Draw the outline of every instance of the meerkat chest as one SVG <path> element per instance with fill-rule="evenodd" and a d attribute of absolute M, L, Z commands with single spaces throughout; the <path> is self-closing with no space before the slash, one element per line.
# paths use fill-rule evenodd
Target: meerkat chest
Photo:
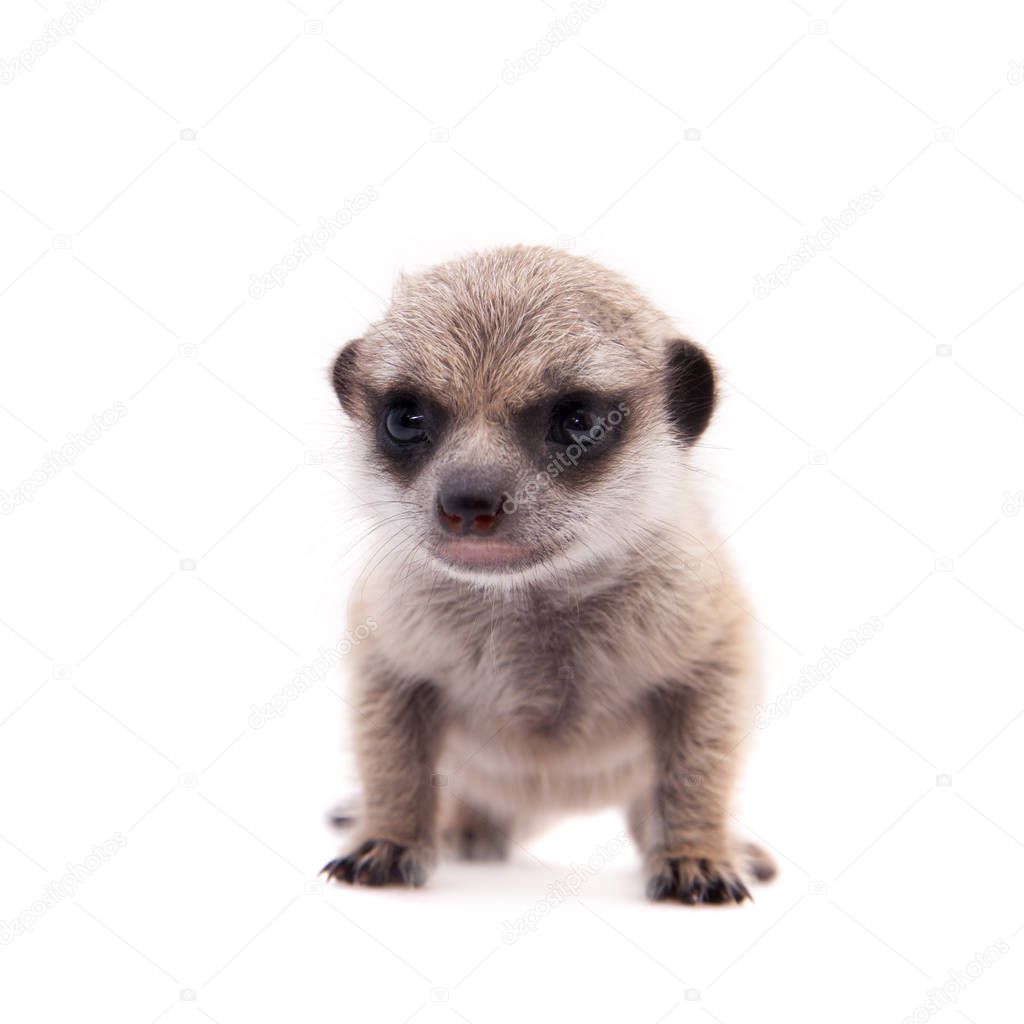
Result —
<path fill-rule="evenodd" d="M 633 724 L 650 684 L 663 676 L 667 668 L 656 655 L 660 645 L 650 643 L 649 622 L 629 609 L 573 605 L 570 609 L 473 605 L 463 600 L 443 601 L 437 597 L 425 608 L 415 603 L 381 602 L 375 614 L 381 624 L 373 636 L 375 653 L 386 660 L 399 675 L 428 680 L 438 687 L 454 719 L 471 734 L 489 735 L 500 729 L 503 734 L 562 744 L 598 736 L 612 736 Z"/>
<path fill-rule="evenodd" d="M 508 621 L 479 632 L 463 649 L 466 657 L 454 661 L 438 681 L 456 712 L 472 726 L 558 742 L 602 731 L 632 710 L 637 700 L 637 679 L 628 677 L 628 668 L 585 636 L 552 624 L 524 630 L 522 623 Z"/>
<path fill-rule="evenodd" d="M 483 654 L 474 669 L 467 661 L 446 677 L 441 684 L 453 713 L 444 762 L 456 772 L 455 784 L 465 787 L 466 799 L 480 798 L 490 805 L 521 812 L 525 793 L 532 808 L 603 806 L 639 789 L 650 774 L 650 747 L 643 710 L 643 689 L 625 664 L 610 663 L 588 644 L 567 634 L 560 643 L 548 643 L 543 635 L 527 639 L 518 633 Z"/>

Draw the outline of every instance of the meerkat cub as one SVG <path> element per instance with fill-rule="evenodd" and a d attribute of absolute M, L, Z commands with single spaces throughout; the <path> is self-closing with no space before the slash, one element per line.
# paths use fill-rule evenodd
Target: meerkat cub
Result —
<path fill-rule="evenodd" d="M 621 804 L 645 866 L 649 898 L 687 903 L 739 903 L 749 898 L 744 873 L 766 880 L 775 872 L 767 853 L 730 835 L 729 806 L 737 770 L 737 749 L 748 728 L 756 692 L 748 621 L 706 515 L 691 451 L 709 423 L 716 400 L 716 373 L 707 355 L 621 277 L 581 257 L 544 247 L 513 247 L 475 254 L 400 281 L 385 317 L 340 351 L 330 376 L 341 405 L 354 422 L 352 462 L 378 544 L 355 588 L 349 612 L 352 626 L 372 618 L 377 628 L 352 651 L 357 759 L 364 789 L 351 851 L 323 868 L 335 880 L 368 885 L 424 883 L 443 837 L 464 858 L 501 858 L 510 844 L 558 813 Z"/>

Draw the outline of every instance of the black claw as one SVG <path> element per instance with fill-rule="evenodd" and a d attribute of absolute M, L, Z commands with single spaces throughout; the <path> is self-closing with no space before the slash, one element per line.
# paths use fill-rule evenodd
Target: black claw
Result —
<path fill-rule="evenodd" d="M 427 877 L 423 867 L 415 857 L 410 855 L 406 847 L 386 840 L 367 840 L 346 856 L 331 861 L 320 871 L 331 879 L 347 883 L 377 887 L 391 884 L 422 885 Z"/>
<path fill-rule="evenodd" d="M 741 880 L 735 879 L 730 886 L 730 895 L 736 903 L 741 903 L 747 900 L 753 901 L 753 898 L 746 886 Z"/>
<path fill-rule="evenodd" d="M 705 886 L 701 895 L 701 902 L 715 905 L 719 905 L 726 902 L 727 896 L 729 890 L 728 885 L 724 879 L 719 878 L 712 881 L 709 885 Z"/>
<path fill-rule="evenodd" d="M 350 857 L 337 858 L 327 863 L 321 870 L 320 874 L 326 874 L 329 879 L 351 882 L 352 878 L 352 858 Z"/>
<path fill-rule="evenodd" d="M 389 879 L 389 866 L 385 864 L 369 864 L 361 867 L 356 875 L 356 881 L 360 883 L 375 887 L 383 886 Z"/>
<path fill-rule="evenodd" d="M 695 862 L 686 858 L 669 858 L 660 873 L 653 876 L 647 882 L 646 894 L 650 900 L 674 899 L 686 905 L 706 904 L 710 905 L 739 904 L 752 898 L 744 883 L 727 866 L 719 866 L 705 858 Z"/>

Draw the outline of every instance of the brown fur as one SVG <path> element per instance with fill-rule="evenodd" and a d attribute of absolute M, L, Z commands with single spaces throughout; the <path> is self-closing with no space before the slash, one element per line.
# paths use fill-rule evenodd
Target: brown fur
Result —
<path fill-rule="evenodd" d="M 620 804 L 645 860 L 649 896 L 692 902 L 740 902 L 748 896 L 740 869 L 767 879 L 775 870 L 764 852 L 732 841 L 727 826 L 738 752 L 757 688 L 747 617 L 704 510 L 691 450 L 711 408 L 686 390 L 709 385 L 711 365 L 631 284 L 586 259 L 545 248 L 514 247 L 470 256 L 400 282 L 387 315 L 341 353 L 334 371 L 335 389 L 355 423 L 350 457 L 379 543 L 355 589 L 349 615 L 354 626 L 371 615 L 379 627 L 353 651 L 358 757 L 364 790 L 354 851 L 325 868 L 333 877 L 364 884 L 423 881 L 442 834 L 463 857 L 496 856 L 537 824 L 565 811 Z M 602 453 L 558 471 L 503 518 L 503 535 L 529 549 L 532 560 L 509 569 L 463 569 L 444 562 L 434 510 L 439 486 L 454 473 L 496 473 L 509 493 L 520 494 L 548 461 L 530 434 L 533 412 L 565 392 L 595 394 L 627 412 Z M 413 393 L 437 405 L 438 439 L 421 462 L 394 463 L 377 443 L 381 411 L 395 393 Z"/>

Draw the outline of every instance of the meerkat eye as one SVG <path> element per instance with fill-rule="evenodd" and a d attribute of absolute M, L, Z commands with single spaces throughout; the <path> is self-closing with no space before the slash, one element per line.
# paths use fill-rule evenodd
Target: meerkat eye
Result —
<path fill-rule="evenodd" d="M 549 442 L 562 446 L 576 444 L 582 446 L 595 444 L 603 432 L 602 420 L 593 410 L 576 403 L 560 403 L 553 411 L 548 437 Z"/>
<path fill-rule="evenodd" d="M 422 444 L 428 440 L 428 436 L 425 426 L 425 415 L 416 404 L 411 402 L 404 402 L 393 406 L 386 411 L 384 422 L 385 430 L 390 440 L 399 445 L 409 445 Z"/>

